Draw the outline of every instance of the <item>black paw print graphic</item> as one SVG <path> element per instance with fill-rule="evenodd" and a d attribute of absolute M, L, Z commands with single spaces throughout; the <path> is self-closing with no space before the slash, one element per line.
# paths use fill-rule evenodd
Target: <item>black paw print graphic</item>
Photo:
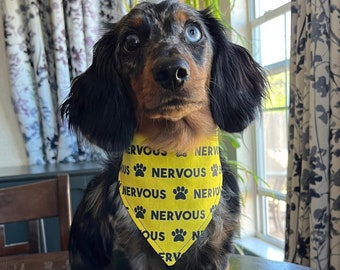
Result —
<path fill-rule="evenodd" d="M 174 238 L 174 240 L 172 241 L 176 242 L 180 241 L 183 242 L 184 240 L 184 238 L 186 235 L 187 234 L 185 230 L 181 229 L 177 229 L 174 231 L 172 231 L 172 235 Z"/>
<path fill-rule="evenodd" d="M 138 177 L 144 177 L 145 174 L 143 173 L 146 171 L 146 167 L 141 163 L 137 163 L 134 167 L 135 172 L 135 176 Z"/>
<path fill-rule="evenodd" d="M 213 164 L 213 166 L 211 166 L 212 176 L 215 177 L 213 176 L 218 176 L 218 165 L 217 164 Z"/>
<path fill-rule="evenodd" d="M 147 210 L 142 207 L 144 206 L 136 206 L 134 209 L 135 214 L 136 218 L 144 219 L 146 211 Z"/>
<path fill-rule="evenodd" d="M 185 200 L 186 198 L 186 194 L 188 193 L 188 189 L 187 189 L 183 186 L 181 187 L 179 186 L 175 189 L 173 189 L 173 193 L 175 194 L 175 199 L 178 200 Z"/>

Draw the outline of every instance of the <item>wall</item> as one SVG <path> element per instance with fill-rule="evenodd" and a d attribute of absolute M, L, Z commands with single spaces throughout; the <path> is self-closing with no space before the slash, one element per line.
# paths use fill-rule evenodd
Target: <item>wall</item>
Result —
<path fill-rule="evenodd" d="M 11 100 L 10 93 L 9 72 L 8 74 L 7 58 L 5 48 L 5 44 L 3 36 L 3 26 L 1 21 L 0 26 L 0 171 L 2 167 L 26 165 L 28 164 L 28 159 L 27 161 L 24 145 L 23 138 L 21 135 L 18 123 L 16 119 Z M 0 7 L 0 18 L 2 18 L 2 11 Z"/>

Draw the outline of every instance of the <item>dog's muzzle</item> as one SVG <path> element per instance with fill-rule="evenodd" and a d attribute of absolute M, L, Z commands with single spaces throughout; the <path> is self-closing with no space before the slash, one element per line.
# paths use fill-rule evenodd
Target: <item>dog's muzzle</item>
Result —
<path fill-rule="evenodd" d="M 190 75 L 190 67 L 188 63 L 183 59 L 179 58 L 171 59 L 167 58 L 163 58 L 155 62 L 152 72 L 154 79 L 160 86 L 167 90 L 176 91 L 182 86 L 185 81 L 189 79 Z"/>

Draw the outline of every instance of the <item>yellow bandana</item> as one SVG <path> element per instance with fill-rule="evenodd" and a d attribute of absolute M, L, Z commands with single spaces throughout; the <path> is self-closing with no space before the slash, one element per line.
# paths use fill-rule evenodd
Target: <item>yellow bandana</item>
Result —
<path fill-rule="evenodd" d="M 193 150 L 185 153 L 166 152 L 152 149 L 142 144 L 146 139 L 136 133 L 128 150 L 124 153 L 119 176 L 120 185 L 119 189 L 123 202 L 135 224 L 153 248 L 168 266 L 174 265 L 195 241 L 210 222 L 213 211 L 219 202 L 222 188 L 222 177 L 219 153 L 218 135 L 216 134 L 203 142 Z"/>

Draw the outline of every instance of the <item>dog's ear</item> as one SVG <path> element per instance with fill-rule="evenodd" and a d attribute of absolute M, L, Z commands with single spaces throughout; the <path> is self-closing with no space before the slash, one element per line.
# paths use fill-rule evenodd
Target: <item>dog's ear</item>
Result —
<path fill-rule="evenodd" d="M 239 132 L 246 128 L 255 117 L 257 112 L 261 109 L 261 103 L 266 91 L 267 82 L 262 68 L 253 59 L 246 49 L 229 41 L 226 35 L 224 26 L 216 19 L 211 14 L 208 9 L 201 13 L 211 36 L 213 40 L 213 49 L 214 51 L 211 75 L 211 82 L 210 86 L 211 94 L 211 109 L 214 119 L 219 127 L 224 130 L 230 132 Z"/>
<path fill-rule="evenodd" d="M 69 126 L 76 131 L 81 133 L 86 139 L 107 151 L 114 152 L 122 151 L 130 144 L 135 128 L 135 117 L 128 90 L 117 70 L 117 66 L 119 66 L 116 47 L 117 39 L 115 38 L 114 29 L 115 25 L 111 25 L 111 30 L 100 39 L 96 44 L 94 48 L 93 62 L 89 68 L 85 72 L 74 79 L 72 83 L 70 94 L 61 106 L 61 114 L 63 118 L 68 118 Z"/>

